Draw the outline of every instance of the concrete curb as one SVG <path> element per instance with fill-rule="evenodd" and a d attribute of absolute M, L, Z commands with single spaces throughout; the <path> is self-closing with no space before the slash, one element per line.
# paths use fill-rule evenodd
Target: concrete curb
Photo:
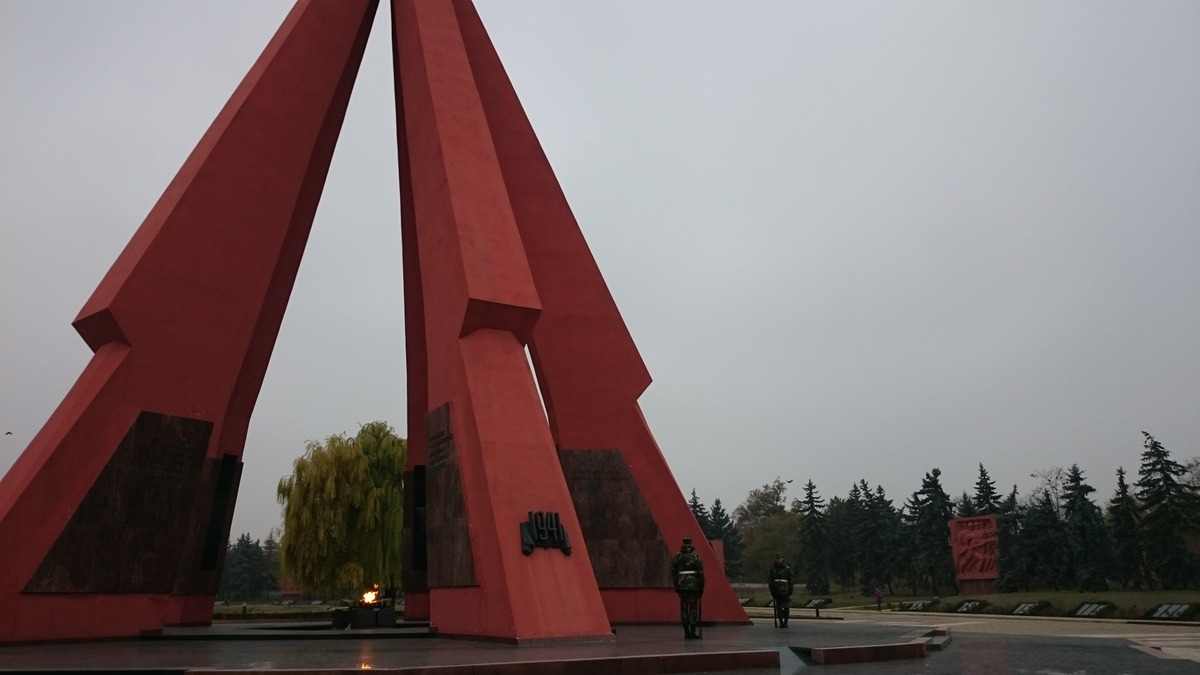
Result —
<path fill-rule="evenodd" d="M 1200 627 L 1200 621 L 1186 621 L 1139 619 L 1110 619 L 1091 617 L 1073 617 L 1033 616 L 1002 614 L 974 613 L 940 612 L 925 612 L 886 610 L 882 613 L 888 613 L 898 616 L 925 616 L 945 618 L 950 617 L 980 617 L 990 619 L 1019 620 L 1057 621 L 1081 623 L 1085 622 L 1098 623 L 1150 625 L 1163 626 L 1189 626 Z M 881 613 L 872 610 L 849 608 L 835 608 L 825 610 L 829 612 L 877 615 Z"/>

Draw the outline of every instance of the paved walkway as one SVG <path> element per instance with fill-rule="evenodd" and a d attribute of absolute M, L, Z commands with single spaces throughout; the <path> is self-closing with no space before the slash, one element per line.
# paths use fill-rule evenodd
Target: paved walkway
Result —
<path fill-rule="evenodd" d="M 965 672 L 1095 673 L 1200 673 L 1200 625 L 1118 620 L 926 613 L 879 612 L 863 611 L 822 612 L 822 616 L 839 617 L 846 625 L 870 625 L 914 628 L 935 625 L 950 628 L 955 644 L 943 655 L 932 657 L 928 662 L 961 660 Z M 989 662 L 998 667 L 995 671 L 975 666 Z M 924 673 L 944 671 L 923 669 Z"/>
<path fill-rule="evenodd" d="M 0 670 L 44 671 L 55 669 L 156 670 L 181 673 L 189 669 L 317 670 L 332 671 L 405 669 L 425 666 L 479 666 L 473 672 L 485 672 L 484 664 L 505 664 L 659 654 L 704 654 L 744 650 L 778 650 L 782 668 L 736 671 L 759 674 L 833 671 L 839 675 L 909 673 L 1069 673 L 1073 675 L 1200 673 L 1200 627 L 1163 624 L 1142 625 L 1113 621 L 920 614 L 864 611 L 823 611 L 831 620 L 793 619 L 788 629 L 775 629 L 769 618 L 756 618 L 754 625 L 708 627 L 702 641 L 684 641 L 677 626 L 618 627 L 614 641 L 588 644 L 515 647 L 491 643 L 407 636 L 388 640 L 350 631 L 332 639 L 279 639 L 260 626 L 225 624 L 208 632 L 194 631 L 168 639 L 0 647 Z M 954 639 L 949 647 L 922 660 L 822 667 L 803 664 L 787 646 L 819 647 L 906 641 L 930 627 L 950 626 Z M 229 639 L 240 631 L 244 639 Z"/>

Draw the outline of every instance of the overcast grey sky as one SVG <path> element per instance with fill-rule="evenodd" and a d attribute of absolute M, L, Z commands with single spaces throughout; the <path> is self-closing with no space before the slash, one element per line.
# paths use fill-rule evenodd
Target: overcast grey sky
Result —
<path fill-rule="evenodd" d="M 1155 434 L 1179 461 L 1200 453 L 1200 7 L 1193 2 L 572 2 L 478 1 L 479 9 L 655 382 L 641 402 L 682 490 L 735 507 L 749 490 L 775 478 L 815 481 L 824 496 L 843 495 L 857 478 L 882 485 L 899 504 L 935 466 L 952 494 L 971 489 L 982 461 L 1002 489 L 1034 487 L 1034 471 L 1078 463 L 1106 500 L 1119 465 L 1136 474 L 1143 429 Z M 74 382 L 91 354 L 69 324 L 280 23 L 290 1 L 79 2 L 10 0 L 0 3 L 0 413 L 0 469 L 5 472 Z M 264 537 L 280 520 L 273 487 L 310 440 L 383 418 L 405 434 L 401 269 L 388 10 L 384 2 L 364 60 L 305 256 L 250 429 L 233 531 Z"/>

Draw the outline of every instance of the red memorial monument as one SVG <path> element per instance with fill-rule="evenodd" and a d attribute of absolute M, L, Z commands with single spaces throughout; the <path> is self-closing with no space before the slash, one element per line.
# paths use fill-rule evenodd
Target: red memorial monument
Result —
<path fill-rule="evenodd" d="M 671 549 L 684 537 L 704 539 L 636 403 L 651 381 L 482 24 L 469 0 L 394 0 L 392 11 L 407 339 L 409 456 L 404 579 L 408 617 L 428 617 L 439 632 L 512 641 L 607 637 L 614 622 L 677 622 L 679 609 L 667 575 Z M 85 371 L 0 484 L 0 642 L 135 636 L 171 625 L 208 624 L 230 528 L 248 425 L 294 281 L 375 11 L 373 0 L 300 0 L 81 311 L 73 325 L 95 353 Z M 705 620 L 748 621 L 723 575 L 710 573 L 704 599 Z M 710 548 L 699 547 L 708 569 L 720 569 Z"/>
<path fill-rule="evenodd" d="M 951 519 L 949 524 L 952 547 L 952 552 L 959 592 L 963 594 L 991 594 L 995 592 L 994 583 L 998 576 L 997 566 L 998 552 L 997 527 L 996 517 L 991 515 Z"/>

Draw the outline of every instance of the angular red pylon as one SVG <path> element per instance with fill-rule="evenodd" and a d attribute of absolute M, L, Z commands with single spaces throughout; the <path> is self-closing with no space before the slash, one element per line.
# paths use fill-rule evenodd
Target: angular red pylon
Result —
<path fill-rule="evenodd" d="M 0 642 L 133 636 L 174 624 L 201 624 L 209 622 L 233 511 L 246 432 L 311 225 L 374 15 L 375 0 L 299 1 L 77 317 L 74 326 L 95 353 L 80 378 L 0 484 Z"/>
<path fill-rule="evenodd" d="M 410 402 L 409 436 L 421 439 L 410 450 L 410 464 L 425 463 L 424 469 L 415 471 L 410 484 L 426 494 L 411 510 L 425 520 L 427 551 L 425 561 L 429 616 L 440 633 L 491 637 L 519 642 L 546 638 L 611 636 L 611 630 L 524 347 L 542 311 L 488 124 L 488 116 L 468 55 L 454 4 L 446 0 L 396 0 L 392 5 L 402 183 L 401 188 L 409 326 Z M 565 533 L 569 548 L 544 548 L 533 544 L 561 542 L 561 536 L 543 537 L 547 520 Z M 416 615 L 422 588 L 406 594 L 406 614 Z M 424 335 L 413 336 L 415 307 L 420 307 Z"/>
<path fill-rule="evenodd" d="M 488 149 L 486 161 L 496 163 L 542 309 L 532 329 L 529 346 L 561 464 L 610 622 L 678 622 L 678 602 L 668 575 L 670 556 L 683 538 L 705 539 L 646 424 L 637 401 L 651 380 L 473 5 L 467 0 L 446 1 L 454 7 L 471 76 L 458 75 L 463 88 L 475 88 L 486 121 L 474 123 L 479 135 L 473 142 Z M 409 430 L 420 444 L 424 391 L 416 353 L 425 343 L 411 331 L 419 302 L 428 318 L 430 302 L 444 303 L 440 295 L 429 291 L 425 254 L 415 258 L 406 240 L 406 319 L 409 323 Z M 704 601 L 705 619 L 742 623 L 749 621 L 708 546 L 698 546 L 709 572 Z M 424 449 L 410 441 L 409 461 L 418 496 L 410 510 L 419 522 L 422 505 Z M 406 98 L 398 106 L 408 144 L 437 131 L 439 124 L 415 127 Z M 422 573 L 410 574 L 406 603 L 418 612 L 426 609 Z M 406 181 L 422 181 L 421 167 L 411 161 L 402 168 L 402 191 L 414 189 Z M 397 71 L 401 80 L 420 64 L 403 53 Z M 423 295 L 412 286 L 410 271 L 426 285 Z M 402 201 L 422 203 L 423 195 L 419 192 Z M 409 223 L 416 215 L 403 211 L 403 218 Z M 412 537 L 418 549 L 422 536 Z"/>
<path fill-rule="evenodd" d="M 678 621 L 678 600 L 669 581 L 669 559 L 686 536 L 699 543 L 706 540 L 648 427 L 637 400 L 652 381 L 500 61 L 471 3 L 460 0 L 458 6 L 475 76 L 480 88 L 501 167 L 543 309 L 529 344 L 549 419 L 611 622 Z M 703 602 L 706 620 L 745 623 L 749 621 L 709 546 L 696 546 L 709 572 Z"/>

